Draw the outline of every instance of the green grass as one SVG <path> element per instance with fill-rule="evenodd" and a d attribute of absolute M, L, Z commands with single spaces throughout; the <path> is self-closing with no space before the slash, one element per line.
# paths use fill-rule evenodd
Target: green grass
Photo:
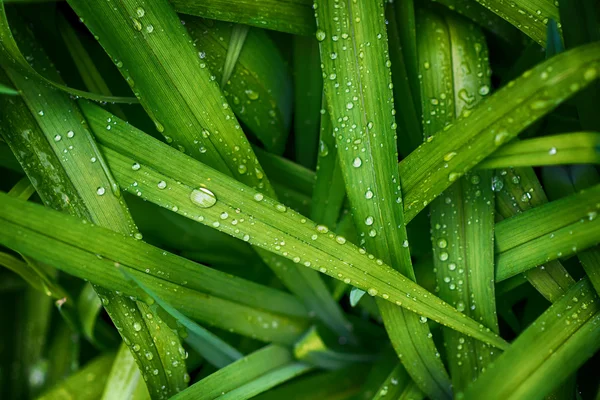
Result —
<path fill-rule="evenodd" d="M 373 0 L 239 0 L 67 1 L 0 0 L 0 267 L 0 399 L 316 399 L 337 400 L 390 399 L 598 399 L 600 358 L 600 123 L 600 7 L 593 0 L 442 0 L 381 2 Z"/>

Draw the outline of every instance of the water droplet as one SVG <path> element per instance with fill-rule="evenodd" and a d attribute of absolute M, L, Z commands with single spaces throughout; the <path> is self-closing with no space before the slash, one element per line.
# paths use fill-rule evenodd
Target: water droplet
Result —
<path fill-rule="evenodd" d="M 67 136 L 68 138 L 72 138 L 74 137 L 74 133 L 72 130 L 67 132 Z"/>
<path fill-rule="evenodd" d="M 142 327 L 140 323 L 139 322 L 135 322 L 133 325 L 134 330 L 138 332 L 141 331 Z"/>
<path fill-rule="evenodd" d="M 202 208 L 207 208 L 211 207 L 215 204 L 217 200 L 214 194 L 209 190 L 205 188 L 198 188 L 200 189 L 195 189 L 191 192 L 190 196 L 190 200 L 196 205 Z"/>
<path fill-rule="evenodd" d="M 152 360 L 154 356 L 153 357 L 153 353 L 148 351 L 148 352 L 145 353 L 145 357 L 149 360 Z"/>
<path fill-rule="evenodd" d="M 251 89 L 247 89 L 246 91 L 245 89 L 245 93 L 248 98 L 248 99 L 253 100 L 257 100 L 259 97 L 259 93 Z"/>
<path fill-rule="evenodd" d="M 479 89 L 479 94 L 483 96 L 489 94 L 490 90 L 489 86 L 485 85 L 482 85 Z"/>
<path fill-rule="evenodd" d="M 258 201 L 262 201 L 264 198 L 263 194 L 259 193 L 256 193 L 254 196 L 254 200 Z"/>
<path fill-rule="evenodd" d="M 329 149 L 326 143 L 321 140 L 320 143 L 319 151 L 319 155 L 323 157 L 327 156 L 329 153 Z"/>
<path fill-rule="evenodd" d="M 371 226 L 372 225 L 374 221 L 373 217 L 369 216 L 365 219 L 365 223 L 367 226 Z"/>
<path fill-rule="evenodd" d="M 353 104 L 352 102 L 348 102 L 346 106 L 347 109 L 349 110 L 353 108 Z"/>
<path fill-rule="evenodd" d="M 427 317 L 423 316 L 420 317 L 420 322 L 424 324 L 425 322 L 426 324 L 428 320 Z"/>
<path fill-rule="evenodd" d="M 373 288 L 369 288 L 368 291 L 367 291 L 370 296 L 376 296 L 378 292 L 377 289 Z"/>
<path fill-rule="evenodd" d="M 369 234 L 370 237 L 375 237 L 377 235 L 377 231 L 375 229 L 371 229 L 368 234 Z"/>
<path fill-rule="evenodd" d="M 229 216 L 227 212 L 223 212 L 222 214 L 221 212 L 220 218 L 224 220 L 228 218 L 228 216 Z"/>
<path fill-rule="evenodd" d="M 374 194 L 371 190 L 367 190 L 367 192 L 365 194 L 365 198 L 368 199 L 372 199 L 374 195 Z"/>
<path fill-rule="evenodd" d="M 134 27 L 137 31 L 141 31 L 142 30 L 142 26 L 141 22 L 137 19 L 134 18 L 133 21 L 133 25 Z"/>
<path fill-rule="evenodd" d="M 276 206 L 275 204 L 275 209 L 280 212 L 286 212 L 287 208 L 283 205 L 281 204 L 277 204 Z"/>
<path fill-rule="evenodd" d="M 139 18 L 140 18 L 144 17 L 145 13 L 145 11 L 142 7 L 139 7 L 136 9 L 136 13 Z"/>
<path fill-rule="evenodd" d="M 447 161 L 449 161 L 457 155 L 457 153 L 455 152 L 451 152 L 447 153 L 444 157 L 444 160 Z"/>
<path fill-rule="evenodd" d="M 161 181 L 158 182 L 157 187 L 162 190 L 163 189 L 165 189 L 167 185 L 166 182 L 161 180 Z"/>
<path fill-rule="evenodd" d="M 444 249 L 442 248 L 446 248 L 448 243 L 447 244 L 447 240 L 443 238 L 440 238 L 437 242 L 438 247 Z"/>
<path fill-rule="evenodd" d="M 584 73 L 584 79 L 589 81 L 594 80 L 597 76 L 597 70 L 594 68 L 588 68 Z"/>
<path fill-rule="evenodd" d="M 402 244 L 402 245 L 404 248 L 408 248 L 409 247 L 409 243 L 408 240 L 404 240 Z"/>
<path fill-rule="evenodd" d="M 554 147 L 553 147 L 549 150 L 548 154 L 551 155 L 555 155 L 557 153 L 557 149 Z"/>
<path fill-rule="evenodd" d="M 98 187 L 96 193 L 100 196 L 104 195 L 106 191 L 104 187 Z"/>
<path fill-rule="evenodd" d="M 326 36 L 326 34 L 323 30 L 319 29 L 316 33 L 316 37 L 318 41 L 322 41 L 325 40 Z"/>
<path fill-rule="evenodd" d="M 150 24 L 146 26 L 146 30 L 148 33 L 152 33 L 154 29 L 153 25 L 151 24 Z"/>
<path fill-rule="evenodd" d="M 346 239 L 345 238 L 341 236 L 337 236 L 336 238 L 336 242 L 338 242 L 340 244 L 344 244 L 346 243 Z"/>
<path fill-rule="evenodd" d="M 352 163 L 353 167 L 357 168 L 361 166 L 362 165 L 362 161 L 360 157 L 356 157 L 353 161 Z"/>
<path fill-rule="evenodd" d="M 59 142 L 62 138 L 62 136 L 57 134 L 57 135 L 54 136 L 54 140 L 55 142 Z"/>
<path fill-rule="evenodd" d="M 238 165 L 238 172 L 241 174 L 245 174 L 247 171 L 247 166 L 245 164 L 242 164 Z"/>
<path fill-rule="evenodd" d="M 445 261 L 448 260 L 449 256 L 450 255 L 446 252 L 444 251 L 439 254 L 439 258 L 441 261 Z"/>
<path fill-rule="evenodd" d="M 493 191 L 499 192 L 503 189 L 504 185 L 502 178 L 501 178 L 498 176 L 493 176 L 492 181 L 492 186 L 491 186 Z"/>
<path fill-rule="evenodd" d="M 449 263 L 448 266 L 449 270 L 454 271 L 456 268 L 456 264 L 454 263 Z"/>
<path fill-rule="evenodd" d="M 132 164 L 132 170 L 137 171 L 141 168 L 140 164 L 136 162 L 137 163 Z"/>
<path fill-rule="evenodd" d="M 451 183 L 459 178 L 459 174 L 454 172 L 452 172 L 448 175 L 448 179 Z"/>

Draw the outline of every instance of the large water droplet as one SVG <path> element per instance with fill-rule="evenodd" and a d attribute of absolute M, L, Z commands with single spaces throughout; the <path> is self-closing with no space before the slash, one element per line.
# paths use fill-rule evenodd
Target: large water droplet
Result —
<path fill-rule="evenodd" d="M 362 165 L 362 161 L 360 157 L 356 157 L 353 161 L 352 166 L 353 164 L 353 167 L 357 168 L 361 166 Z"/>
<path fill-rule="evenodd" d="M 207 208 L 211 207 L 215 204 L 217 200 L 215 195 L 209 190 L 205 188 L 198 188 L 200 189 L 195 189 L 191 192 L 190 196 L 190 200 L 197 206 L 203 208 Z"/>
<path fill-rule="evenodd" d="M 322 41 L 325 40 L 326 36 L 326 33 L 322 30 L 320 29 L 316 31 L 316 37 L 318 41 Z"/>

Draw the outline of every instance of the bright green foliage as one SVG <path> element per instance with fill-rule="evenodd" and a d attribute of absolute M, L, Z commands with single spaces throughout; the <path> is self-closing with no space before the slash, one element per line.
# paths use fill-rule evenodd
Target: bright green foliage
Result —
<path fill-rule="evenodd" d="M 278 400 L 599 399 L 600 341 L 600 113 L 600 5 L 596 0 L 58 0 L 0 0 L 0 304 L 0 399 L 241 399 Z"/>

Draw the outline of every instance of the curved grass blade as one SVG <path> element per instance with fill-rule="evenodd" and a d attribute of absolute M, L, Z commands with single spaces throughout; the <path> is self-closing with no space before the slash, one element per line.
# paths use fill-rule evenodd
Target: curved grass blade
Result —
<path fill-rule="evenodd" d="M 424 398 L 424 395 L 417 386 L 410 378 L 402 364 L 398 364 L 390 373 L 373 398 L 373 400 L 378 400 L 391 398 L 399 400 L 406 400 L 410 399 L 415 400 L 420 400 Z"/>
<path fill-rule="evenodd" d="M 237 62 L 247 37 L 249 29 L 247 25 L 235 24 L 231 31 L 231 36 L 228 45 L 227 51 L 223 68 L 223 72 L 221 82 L 221 87 L 224 87 L 227 82 L 230 78 L 234 68 Z"/>
<path fill-rule="evenodd" d="M 187 335 L 183 335 L 192 348 L 208 361 L 217 367 L 222 368 L 231 363 L 243 357 L 240 352 L 222 340 L 217 336 L 206 330 L 178 311 L 159 297 L 149 288 L 125 270 L 121 270 L 125 277 L 143 290 L 156 303 L 157 307 L 153 304 L 150 307 L 158 314 L 163 314 L 168 313 L 168 317 L 175 319 L 177 326 L 170 326 L 171 329 L 178 330 L 182 327 L 187 331 Z M 164 320 L 168 322 L 169 318 L 162 318 Z"/>
<path fill-rule="evenodd" d="M 14 96 L 19 95 L 19 92 L 11 87 L 8 86 L 3 84 L 0 84 L 0 95 L 7 95 Z"/>
<path fill-rule="evenodd" d="M 312 37 L 293 36 L 293 43 L 294 114 L 295 158 L 298 163 L 310 169 L 314 169 L 317 162 L 317 152 L 320 128 L 320 112 L 322 104 L 323 78 L 321 74 L 318 42 Z"/>
<path fill-rule="evenodd" d="M 268 389 L 284 381 L 308 371 L 311 367 L 294 361 L 293 357 L 289 350 L 277 345 L 270 345 L 259 350 L 242 359 L 237 361 L 207 377 L 177 395 L 172 399 L 179 400 L 192 399 L 196 400 L 229 399 L 247 399 Z"/>
<path fill-rule="evenodd" d="M 496 310 L 494 287 L 494 211 L 493 192 L 490 184 L 491 174 L 488 170 L 475 173 L 468 173 L 453 184 L 430 204 L 431 238 L 433 249 L 433 260 L 440 297 L 470 317 L 483 323 L 495 332 L 499 331 Z M 488 54 L 485 38 L 479 28 L 462 17 L 451 14 L 419 9 L 417 13 L 418 52 L 421 78 L 421 94 L 424 123 L 424 139 L 437 140 L 435 134 L 485 98 L 491 85 L 489 69 Z M 443 329 L 444 338 L 453 390 L 460 392 L 477 377 L 496 356 L 494 349 L 452 330 Z M 450 160 L 455 156 L 449 153 L 445 159 Z M 485 92 L 479 88 L 489 88 Z"/>
<path fill-rule="evenodd" d="M 543 189 L 535 173 L 532 168 L 517 168 L 502 171 L 497 177 L 495 188 L 496 192 L 496 211 L 503 218 L 509 218 L 529 209 L 542 205 L 548 201 Z M 553 302 L 560 297 L 576 282 L 558 260 L 548 261 L 543 265 L 525 272 L 524 276 L 546 299 Z"/>
<path fill-rule="evenodd" d="M 402 209 L 399 205 L 402 201 L 397 168 L 396 127 L 389 56 L 383 4 L 377 2 L 341 3 L 328 0 L 315 3 L 318 30 L 316 35 L 320 45 L 323 75 L 335 79 L 325 79 L 324 91 L 336 140 L 339 160 L 355 224 L 360 236 L 360 244 L 409 279 L 415 280 L 407 243 L 407 237 Z M 431 337 L 428 326 L 418 316 L 378 298 L 377 304 L 394 347 L 412 378 L 423 391 L 434 398 L 449 398 L 451 392 L 449 380 Z"/>
<path fill-rule="evenodd" d="M 394 10 L 396 14 L 396 21 L 399 23 L 398 28 L 399 40 L 408 78 L 408 82 L 411 88 L 412 98 L 417 115 L 421 115 L 421 108 L 418 63 L 416 35 L 416 28 L 415 7 L 414 0 L 405 0 L 394 4 Z"/>
<path fill-rule="evenodd" d="M 509 44 L 514 44 L 520 41 L 519 32 L 516 28 L 503 19 L 481 5 L 472 0 L 433 0 L 436 2 L 442 4 L 452 10 L 468 18 L 479 25 L 482 28 L 488 30 Z"/>
<path fill-rule="evenodd" d="M 140 7 L 136 0 L 120 0 L 116 3 L 90 2 L 82 0 L 69 0 L 69 3 L 94 34 L 100 38 L 100 43 L 120 68 L 121 73 L 131 82 L 135 82 L 134 92 L 166 141 L 182 151 L 224 173 L 270 196 L 274 196 L 274 192 L 239 125 L 211 73 L 206 67 L 175 12 L 166 0 L 157 0 Z M 290 262 L 258 250 L 265 263 L 276 273 L 280 280 L 329 326 L 340 335 L 350 337 L 351 333 L 340 307 L 332 298 L 321 278 L 313 271 L 300 269 Z M 193 90 L 189 84 L 190 80 L 200 84 L 203 90 Z"/>
<path fill-rule="evenodd" d="M 4 0 L 0 0 L 0 56 L 3 66 L 17 69 L 26 76 L 36 80 L 53 86 L 72 95 L 102 102 L 125 103 L 134 103 L 138 101 L 134 98 L 129 98 L 110 96 L 106 96 L 99 94 L 91 93 L 71 88 L 64 85 L 55 79 L 51 79 L 42 75 L 33 69 L 21 52 L 14 38 L 9 25 L 7 16 L 5 11 Z"/>
<path fill-rule="evenodd" d="M 108 378 L 115 357 L 115 353 L 106 353 L 95 358 L 84 366 L 78 371 L 59 384 L 47 391 L 38 398 L 40 400 L 51 400 L 73 398 L 84 400 L 91 400 L 100 398 Z"/>
<path fill-rule="evenodd" d="M 205 18 L 245 24 L 261 28 L 302 35 L 313 35 L 316 30 L 312 7 L 312 0 L 294 0 L 290 1 L 280 0 L 263 0 L 259 2 L 252 0 L 237 0 L 233 2 L 218 0 L 211 0 L 200 2 L 193 0 L 169 0 L 178 13 L 200 16 Z"/>
<path fill-rule="evenodd" d="M 512 142 L 500 148 L 479 164 L 477 168 L 486 169 L 531 166 L 570 164 L 600 164 L 600 133 L 586 132 L 575 132 L 558 135 L 548 136 Z"/>
<path fill-rule="evenodd" d="M 559 17 L 558 2 L 550 0 L 524 0 L 516 4 L 501 0 L 474 0 L 478 3 L 516 27 L 525 34 L 545 48 L 546 46 L 546 25 L 552 20 L 559 22 Z"/>
<path fill-rule="evenodd" d="M 496 225 L 496 249 L 497 253 L 496 274 L 496 280 L 501 281 L 533 267 L 555 259 L 582 251 L 600 242 L 600 221 L 597 217 L 600 206 L 600 184 L 565 198 L 540 206 L 501 222 Z"/>
<path fill-rule="evenodd" d="M 541 399 L 561 383 L 600 347 L 600 302 L 588 280 L 584 279 L 575 285 L 556 302 L 516 339 L 509 349 L 495 361 L 464 394 L 464 399 L 477 399 L 481 398 L 492 399 Z"/>
<path fill-rule="evenodd" d="M 29 177 L 44 202 L 51 207 L 62 210 L 100 225 L 140 238 L 139 234 L 123 200 L 119 198 L 119 189 L 86 125 L 81 123 L 85 120 L 78 107 L 66 94 L 34 79 L 30 79 L 13 70 L 7 69 L 7 73 L 11 80 L 22 92 L 21 98 L 12 100 L 12 104 L 1 117 L 10 127 L 1 131 L 23 166 L 26 160 L 39 159 L 34 162 L 42 168 Z M 153 335 L 144 327 L 157 322 L 149 322 L 133 301 L 118 296 L 99 287 L 97 291 L 106 302 L 105 307 L 124 338 L 135 338 L 139 345 L 145 348 L 155 347 L 164 337 L 168 337 L 167 343 L 179 343 L 178 338 L 169 332 Z M 183 388 L 184 361 L 176 368 L 170 365 L 171 361 L 179 357 L 177 352 L 159 348 L 159 357 L 148 359 L 138 352 L 134 354 L 144 369 L 160 371 L 147 377 L 153 398 L 165 397 Z M 60 82 L 60 76 L 52 67 L 44 53 L 35 43 L 16 14 L 13 23 L 14 35 L 23 50 L 36 60 L 37 65 L 44 67 L 47 75 Z M 172 375 L 167 376 L 163 365 L 168 365 Z"/>
<path fill-rule="evenodd" d="M 424 143 L 399 164 L 399 171 L 403 193 L 406 221 L 412 220 L 414 216 L 455 181 L 502 145 L 508 142 L 527 127 L 573 95 L 599 78 L 600 44 L 596 43 L 571 50 L 560 54 L 540 64 L 494 93 L 469 113 L 465 114 L 453 124 L 445 127 L 443 131 L 436 133 L 435 138 Z M 488 92 L 490 87 L 480 87 L 481 92 Z"/>
<path fill-rule="evenodd" d="M 0 193 L 0 198 L 3 206 L 1 218 L 6 227 L 18 234 L 1 233 L 0 242 L 8 247 L 33 256 L 68 273 L 96 284 L 100 284 L 128 295 L 148 300 L 146 296 L 129 283 L 115 267 L 115 263 L 122 268 L 128 268 L 128 272 L 156 292 L 160 297 L 191 318 L 261 340 L 292 344 L 307 327 L 307 320 L 294 314 L 294 309 L 288 313 L 271 311 L 282 306 L 272 301 L 291 299 L 288 295 L 247 282 L 235 282 L 241 290 L 248 289 L 240 301 L 233 300 L 195 289 L 190 281 L 182 285 L 183 280 L 173 272 L 175 283 L 165 279 L 165 258 L 175 258 L 169 265 L 174 271 L 183 259 L 158 249 L 100 227 L 91 227 L 77 219 L 45 209 L 37 205 L 11 199 Z M 143 357 L 153 360 L 155 356 L 151 346 L 141 348 L 139 335 L 134 343 L 130 342 L 133 350 Z M 139 264 L 138 258 L 149 254 L 140 250 L 139 245 L 151 255 L 156 265 L 151 269 Z M 217 284 L 212 280 L 212 289 L 228 294 L 229 285 Z M 71 232 L 52 232 L 52 236 L 47 236 L 48 226 L 60 227 Z M 259 293 L 262 308 L 254 307 L 251 302 Z M 26 219 L 36 214 L 42 221 L 35 223 Z M 225 273 L 217 273 L 223 279 L 229 284 L 232 280 Z M 174 350 L 183 357 L 184 353 L 180 347 Z M 266 297 L 263 292 L 270 291 L 275 296 Z M 135 328 L 141 327 L 141 322 L 133 322 Z M 197 271 L 197 264 L 190 262 Z M 225 309 L 229 310 L 227 314 L 221 313 Z M 190 271 L 185 279 L 190 279 Z M 105 296 L 103 304 L 107 305 Z"/>
<path fill-rule="evenodd" d="M 479 324 L 465 317 L 440 301 L 413 282 L 408 280 L 364 251 L 329 233 L 328 228 L 316 224 L 288 209 L 280 203 L 224 175 L 149 137 L 130 125 L 120 122 L 114 125 L 110 132 L 104 129 L 104 122 L 109 113 L 89 103 L 82 103 L 86 116 L 103 147 L 111 168 L 124 188 L 136 195 L 189 218 L 272 252 L 360 288 L 389 301 L 408 308 L 465 333 L 502 347 L 506 345 L 504 341 L 480 328 Z M 157 184 L 164 180 L 169 190 L 159 189 Z M 406 302 L 406 295 L 419 301 Z M 174 167 L 177 172 L 177 179 L 171 176 Z M 157 152 L 164 153 L 164 157 L 156 159 Z"/>
<path fill-rule="evenodd" d="M 292 84 L 287 67 L 275 45 L 264 31 L 253 28 L 248 31 L 235 63 L 228 73 L 229 77 L 225 80 L 227 61 L 234 38 L 234 34 L 240 25 L 236 25 L 214 21 L 208 21 L 197 18 L 186 18 L 185 27 L 194 41 L 202 61 L 215 75 L 215 79 L 220 82 L 223 93 L 235 114 L 264 145 L 268 150 L 280 155 L 283 151 L 290 125 L 292 107 L 290 98 L 292 90 Z"/>

